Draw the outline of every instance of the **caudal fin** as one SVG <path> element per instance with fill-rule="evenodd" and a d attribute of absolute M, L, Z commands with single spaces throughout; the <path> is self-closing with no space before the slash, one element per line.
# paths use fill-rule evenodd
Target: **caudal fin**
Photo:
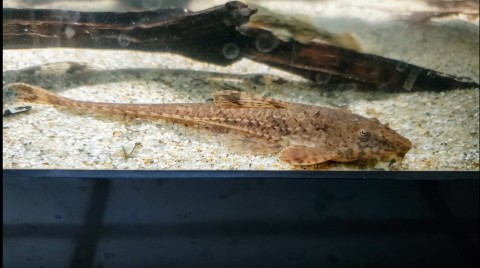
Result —
<path fill-rule="evenodd" d="M 63 105 L 67 100 L 67 99 L 49 91 L 40 87 L 24 83 L 12 83 L 4 86 L 3 93 L 3 99 L 4 103 L 10 103 L 22 102 L 35 103 L 57 105 Z"/>

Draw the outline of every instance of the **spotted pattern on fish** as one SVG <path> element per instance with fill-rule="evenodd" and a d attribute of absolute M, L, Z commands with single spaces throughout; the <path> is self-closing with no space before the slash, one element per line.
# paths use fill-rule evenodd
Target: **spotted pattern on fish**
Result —
<path fill-rule="evenodd" d="M 287 102 L 236 91 L 221 91 L 214 94 L 214 102 L 169 104 L 127 104 L 80 101 L 69 99 L 39 87 L 23 83 L 14 83 L 4 87 L 4 101 L 47 104 L 77 112 L 83 112 L 106 116 L 118 115 L 150 120 L 168 120 L 195 126 L 221 129 L 230 133 L 227 145 L 234 150 L 242 153 L 261 154 L 280 153 L 279 159 L 289 164 L 300 166 L 317 164 L 329 161 L 348 162 L 365 159 L 373 159 L 400 163 L 412 146 L 409 140 L 375 118 L 367 118 L 346 110 Z"/>

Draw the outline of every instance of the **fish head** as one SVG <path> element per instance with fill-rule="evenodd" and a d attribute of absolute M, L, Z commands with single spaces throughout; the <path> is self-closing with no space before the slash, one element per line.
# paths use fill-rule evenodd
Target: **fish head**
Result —
<path fill-rule="evenodd" d="M 354 119 L 352 124 L 349 124 L 351 136 L 350 135 L 349 146 L 351 155 L 346 157 L 353 159 L 359 160 L 368 159 L 375 159 L 384 162 L 389 162 L 389 166 L 395 163 L 400 164 L 406 154 L 412 147 L 412 142 L 394 130 L 390 128 L 388 124 L 382 124 L 377 118 L 367 118 L 359 116 Z"/>

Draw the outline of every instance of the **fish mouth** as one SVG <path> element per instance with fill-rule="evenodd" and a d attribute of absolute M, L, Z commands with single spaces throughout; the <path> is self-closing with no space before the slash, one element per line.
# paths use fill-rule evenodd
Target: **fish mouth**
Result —
<path fill-rule="evenodd" d="M 390 168 L 398 161 L 395 159 L 391 159 L 388 164 L 388 167 Z"/>
<path fill-rule="evenodd" d="M 391 168 L 389 167 L 399 166 L 403 160 L 406 154 L 406 153 L 401 152 L 403 153 L 390 152 L 392 153 L 388 154 L 381 158 L 381 161 L 384 162 L 388 162 L 388 167 Z"/>

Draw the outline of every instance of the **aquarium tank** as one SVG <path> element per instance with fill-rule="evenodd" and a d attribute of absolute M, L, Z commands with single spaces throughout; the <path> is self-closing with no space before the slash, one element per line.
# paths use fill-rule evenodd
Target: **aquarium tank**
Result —
<path fill-rule="evenodd" d="M 441 1 L 412 1 L 371 6 L 340 1 L 303 1 L 289 5 L 275 1 L 262 1 L 258 3 L 191 1 L 4 1 L 4 18 L 4 95 L 3 168 L 73 169 L 118 169 L 285 170 L 404 170 L 415 171 L 438 170 L 479 170 L 478 12 L 473 1 L 460 1 L 452 8 Z M 75 102 L 65 103 L 24 99 L 12 83 L 26 83 Z M 100 109 L 90 102 L 110 103 Z M 113 103 L 130 104 L 115 109 Z M 79 107 L 79 101 L 90 103 Z M 233 97 L 232 91 L 243 93 Z"/>
<path fill-rule="evenodd" d="M 3 0 L 3 111 L 4 263 L 5 267 L 300 267 L 474 267 L 478 265 L 479 173 L 480 166 L 479 143 L 479 0 L 348 1 L 344 0 L 258 1 L 181 0 Z"/>

